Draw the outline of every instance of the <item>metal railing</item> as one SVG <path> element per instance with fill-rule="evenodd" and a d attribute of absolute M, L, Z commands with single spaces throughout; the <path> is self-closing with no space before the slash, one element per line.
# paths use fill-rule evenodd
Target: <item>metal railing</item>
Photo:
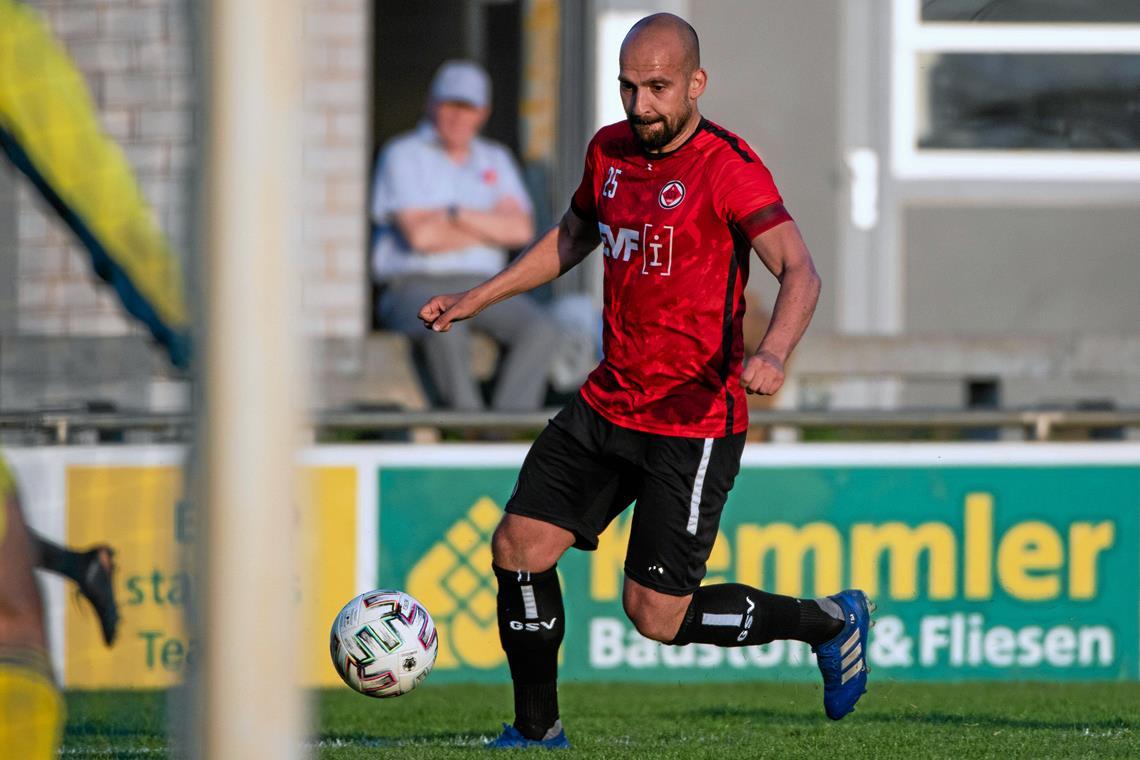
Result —
<path fill-rule="evenodd" d="M 892 410 L 752 410 L 750 420 L 752 427 L 783 428 L 802 431 L 825 429 L 841 431 L 886 431 L 1022 429 L 1030 440 L 1048 440 L 1061 430 L 1111 430 L 1140 429 L 1140 409 L 1098 410 L 1040 409 L 1024 410 L 957 410 L 935 409 Z M 541 429 L 558 410 L 551 409 L 530 413 L 468 413 L 448 411 L 383 411 L 327 410 L 314 413 L 310 419 L 314 436 L 330 433 L 375 433 L 426 429 L 522 432 Z M 63 411 L 0 413 L 0 429 L 40 435 L 52 443 L 69 443 L 84 431 L 102 435 L 143 431 L 158 434 L 168 440 L 187 440 L 195 418 L 190 414 Z"/>

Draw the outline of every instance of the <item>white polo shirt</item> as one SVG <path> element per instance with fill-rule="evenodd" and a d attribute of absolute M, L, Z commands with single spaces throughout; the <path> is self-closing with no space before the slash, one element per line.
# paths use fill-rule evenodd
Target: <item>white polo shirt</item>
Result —
<path fill-rule="evenodd" d="M 532 206 L 514 159 L 505 147 L 493 141 L 476 136 L 466 162 L 457 165 L 445 152 L 431 123 L 424 120 L 415 130 L 395 137 L 386 144 L 378 157 L 372 188 L 372 221 L 376 225 L 372 253 L 372 273 L 377 282 L 415 274 L 473 274 L 491 276 L 506 265 L 506 252 L 501 248 L 480 245 L 449 251 L 424 254 L 413 249 L 395 224 L 394 212 L 410 209 L 442 209 L 453 205 L 476 210 L 491 210 L 502 198 L 511 197 L 529 212 Z"/>

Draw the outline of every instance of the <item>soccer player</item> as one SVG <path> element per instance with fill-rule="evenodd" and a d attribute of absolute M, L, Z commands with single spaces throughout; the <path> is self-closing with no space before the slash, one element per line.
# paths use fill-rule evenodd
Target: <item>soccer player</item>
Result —
<path fill-rule="evenodd" d="M 35 11 L 17 0 L 0 0 L 0 53 L 4 54 L 0 75 L 0 150 L 21 170 L 76 235 L 90 255 L 94 272 L 116 291 L 125 309 L 149 328 L 176 366 L 185 367 L 190 358 L 189 330 L 180 267 L 142 195 L 122 151 L 103 133 L 83 79 Z M 64 717 L 63 700 L 54 683 L 46 651 L 41 601 L 32 568 L 37 565 L 74 577 L 99 613 L 105 639 L 110 644 L 117 619 L 111 587 L 112 555 L 106 546 L 95 547 L 90 554 L 75 553 L 31 536 L 22 517 L 14 480 L 0 455 L 0 717 L 0 757 L 33 760 L 55 756 Z"/>
<path fill-rule="evenodd" d="M 419 313 L 425 325 L 439 332 L 497 302 L 550 281 L 579 263 L 601 242 L 604 256 L 604 357 L 574 400 L 551 421 L 531 447 L 492 543 L 500 636 L 514 684 L 516 718 L 490 746 L 569 746 L 559 718 L 556 689 L 557 655 L 564 631 L 564 611 L 555 563 L 568 548 L 595 549 L 599 533 L 631 503 L 636 501 L 625 565 L 623 608 L 643 636 L 672 645 L 749 646 L 786 638 L 808 642 L 819 657 L 827 716 L 837 720 L 851 711 L 867 685 L 864 654 L 871 609 L 863 592 L 851 589 L 817 601 L 779 596 L 740 584 L 701 585 L 724 503 L 738 471 L 748 422 L 745 393 L 775 394 L 784 382 L 784 363 L 810 322 L 821 286 L 812 259 L 763 162 L 741 138 L 701 116 L 697 103 L 707 84 L 696 33 L 688 23 L 670 14 L 653 14 L 634 24 L 620 50 L 620 92 L 628 120 L 602 128 L 588 146 L 583 179 L 562 219 L 504 271 L 469 291 L 432 298 Z M 743 357 L 742 322 L 751 248 L 781 284 L 769 326 L 755 355 Z"/>

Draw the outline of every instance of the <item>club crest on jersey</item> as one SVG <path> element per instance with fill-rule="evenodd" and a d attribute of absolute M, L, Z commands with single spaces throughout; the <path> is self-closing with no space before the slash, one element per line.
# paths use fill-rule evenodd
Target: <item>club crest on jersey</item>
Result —
<path fill-rule="evenodd" d="M 686 191 L 685 186 L 678 180 L 672 180 L 664 185 L 659 194 L 659 205 L 666 210 L 675 208 L 681 204 L 685 197 Z"/>

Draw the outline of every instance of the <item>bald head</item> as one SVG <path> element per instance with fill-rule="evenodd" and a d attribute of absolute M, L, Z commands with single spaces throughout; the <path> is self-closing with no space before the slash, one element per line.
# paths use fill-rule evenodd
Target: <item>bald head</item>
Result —
<path fill-rule="evenodd" d="M 687 76 L 700 67 L 699 39 L 693 27 L 683 19 L 671 13 L 657 13 L 643 18 L 634 24 L 623 40 L 620 54 L 623 59 L 629 54 L 650 52 L 669 60 L 677 65 Z"/>
<path fill-rule="evenodd" d="M 699 42 L 696 33 L 688 23 L 674 14 L 658 13 L 643 18 L 632 27 L 623 41 L 619 56 L 619 80 L 624 110 L 634 135 L 643 149 L 652 153 L 669 151 L 681 144 L 693 133 L 701 119 L 696 103 L 704 91 L 708 76 L 700 66 Z"/>

